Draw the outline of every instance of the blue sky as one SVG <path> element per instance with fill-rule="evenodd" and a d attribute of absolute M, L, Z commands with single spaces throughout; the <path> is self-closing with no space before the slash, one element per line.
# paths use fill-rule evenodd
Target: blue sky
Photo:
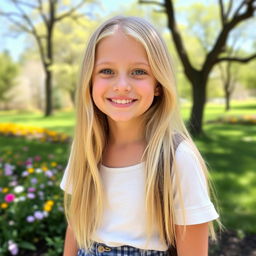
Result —
<path fill-rule="evenodd" d="M 8 50 L 11 55 L 16 62 L 19 58 L 19 57 L 24 50 L 25 46 L 25 36 L 21 34 L 21 35 L 14 37 L 10 37 L 9 33 L 8 32 L 8 28 L 9 24 L 5 19 L 1 18 L 0 21 L 0 53 L 4 50 Z M 124 5 L 124 2 L 116 0 L 106 0 L 104 1 L 100 1 L 102 6 L 102 12 L 106 13 L 118 10 Z M 9 5 L 7 1 L 0 0 L 1 1 L 0 6 L 0 8 L 11 10 L 10 3 Z M 133 0 L 126 0 L 126 4 L 128 4 Z"/>

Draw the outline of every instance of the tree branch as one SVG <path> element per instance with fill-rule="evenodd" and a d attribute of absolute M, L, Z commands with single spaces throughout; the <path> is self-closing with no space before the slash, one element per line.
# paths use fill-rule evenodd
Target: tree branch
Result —
<path fill-rule="evenodd" d="M 153 1 L 139 0 L 139 4 L 151 4 L 158 5 L 162 7 L 164 7 L 164 4 L 161 3 L 157 1 Z"/>
<path fill-rule="evenodd" d="M 237 10 L 241 8 L 244 3 L 246 2 L 247 6 L 247 7 L 244 12 L 239 15 L 234 15 L 232 19 L 228 22 L 227 21 L 218 36 L 212 49 L 207 56 L 207 57 L 203 65 L 203 69 L 205 69 L 210 70 L 215 63 L 218 62 L 217 59 L 219 55 L 224 49 L 224 47 L 226 44 L 227 39 L 230 32 L 235 27 L 240 23 L 245 20 L 253 16 L 255 10 L 255 6 L 253 6 L 253 4 L 254 0 L 248 0 L 247 2 L 246 0 L 242 2 Z"/>
<path fill-rule="evenodd" d="M 30 3 L 28 3 L 24 1 L 18 0 L 13 0 L 18 4 L 23 5 L 32 9 L 35 9 L 39 6 L 34 5 Z"/>
<path fill-rule="evenodd" d="M 228 21 L 228 18 L 232 9 L 233 4 L 233 0 L 230 0 L 228 6 L 226 14 L 227 19 Z"/>
<path fill-rule="evenodd" d="M 73 13 L 79 8 L 85 4 L 84 0 L 83 0 L 75 6 L 70 9 L 69 11 L 65 12 L 61 15 L 58 17 L 57 17 L 54 19 L 56 22 L 61 20 L 68 16 L 72 16 Z"/>
<path fill-rule="evenodd" d="M 216 60 L 216 64 L 217 63 L 225 61 L 234 62 L 246 63 L 256 58 L 256 54 L 254 54 L 252 55 L 244 58 L 234 57 L 225 57 L 219 58 Z"/>
<path fill-rule="evenodd" d="M 184 71 L 189 79 L 193 79 L 191 78 L 196 71 L 195 69 L 192 65 L 190 61 L 186 50 L 180 33 L 178 29 L 176 21 L 174 8 L 172 0 L 165 0 L 164 3 L 167 14 L 168 13 L 167 18 L 168 16 L 168 26 L 172 33 L 173 40 L 178 54 L 183 64 L 184 70 Z"/>
<path fill-rule="evenodd" d="M 15 13 L 10 13 L 0 12 L 0 16 L 3 16 L 8 19 L 8 21 L 16 26 L 20 29 L 27 32 L 27 33 L 31 33 L 31 34 L 33 33 L 32 30 L 27 27 L 23 25 L 24 24 L 19 22 L 13 18 L 12 17 L 12 16 L 16 16 L 20 18 L 21 20 L 21 16 L 19 14 Z"/>
<path fill-rule="evenodd" d="M 226 17 L 225 16 L 224 9 L 223 0 L 219 0 L 220 11 L 220 15 L 222 24 L 222 28 L 226 22 Z"/>
<path fill-rule="evenodd" d="M 238 15 L 243 6 L 246 2 L 250 2 L 250 0 L 249 1 L 245 0 L 241 2 L 241 3 L 237 8 L 234 14 L 234 17 Z"/>
<path fill-rule="evenodd" d="M 48 26 L 48 22 L 47 18 L 44 13 L 43 10 L 42 0 L 38 0 L 38 3 L 39 5 L 37 9 L 38 9 L 39 13 L 42 18 L 42 19 L 46 26 Z"/>

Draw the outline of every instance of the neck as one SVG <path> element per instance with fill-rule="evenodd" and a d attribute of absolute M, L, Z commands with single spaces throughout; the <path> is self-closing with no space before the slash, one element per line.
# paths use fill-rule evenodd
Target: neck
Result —
<path fill-rule="evenodd" d="M 110 144 L 121 145 L 128 145 L 128 144 L 144 142 L 145 140 L 145 126 L 137 120 L 133 122 L 115 122 L 112 120 L 108 120 L 110 132 L 109 133 L 109 142 Z"/>

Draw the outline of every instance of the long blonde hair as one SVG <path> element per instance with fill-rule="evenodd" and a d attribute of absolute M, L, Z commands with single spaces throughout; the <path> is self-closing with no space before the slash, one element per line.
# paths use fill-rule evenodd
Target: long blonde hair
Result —
<path fill-rule="evenodd" d="M 178 177 L 175 171 L 174 145 L 173 137 L 176 132 L 190 144 L 196 154 L 207 177 L 207 168 L 201 156 L 189 135 L 180 116 L 177 97 L 174 74 L 170 57 L 164 41 L 152 25 L 143 19 L 136 17 L 125 17 L 119 16 L 108 20 L 96 29 L 89 40 L 85 53 L 81 73 L 80 83 L 77 89 L 76 108 L 76 122 L 74 140 L 71 148 L 69 169 L 66 188 L 72 187 L 72 195 L 65 193 L 65 210 L 67 219 L 72 228 L 79 246 L 86 249 L 90 248 L 92 235 L 100 225 L 103 211 L 103 190 L 99 170 L 102 158 L 102 153 L 108 139 L 108 123 L 105 115 L 97 109 L 92 100 L 91 91 L 92 86 L 91 79 L 94 67 L 95 53 L 97 45 L 102 38 L 113 35 L 117 28 L 140 42 L 145 48 L 153 74 L 161 87 L 161 96 L 155 98 L 151 107 L 144 115 L 146 127 L 145 136 L 147 144 L 143 157 L 145 163 L 146 189 L 147 233 L 151 234 L 153 222 L 157 223 L 161 239 L 171 245 L 175 245 L 175 231 L 173 201 L 173 196 L 172 171 Z M 171 171 L 171 162 L 174 167 Z M 182 197 L 179 189 L 180 199 Z"/>

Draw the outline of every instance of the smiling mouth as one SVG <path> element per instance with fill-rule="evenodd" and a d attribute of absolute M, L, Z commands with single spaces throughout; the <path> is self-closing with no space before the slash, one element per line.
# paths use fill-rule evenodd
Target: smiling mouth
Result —
<path fill-rule="evenodd" d="M 125 104 L 123 105 L 128 104 L 129 104 L 137 100 L 135 99 L 113 99 L 109 98 L 108 100 L 114 103 L 119 104 Z"/>

